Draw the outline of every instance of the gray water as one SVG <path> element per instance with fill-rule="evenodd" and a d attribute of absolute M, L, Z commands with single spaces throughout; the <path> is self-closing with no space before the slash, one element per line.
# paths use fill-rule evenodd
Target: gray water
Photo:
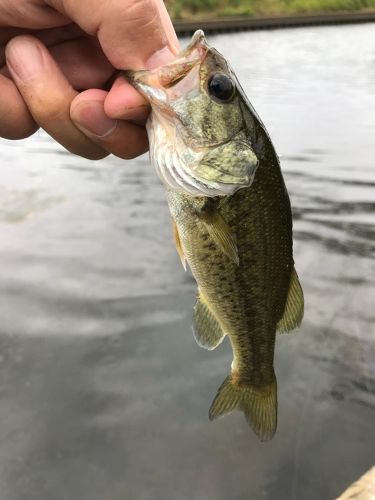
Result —
<path fill-rule="evenodd" d="M 375 136 L 375 24 L 353 26 L 309 28 L 212 36 L 208 39 L 230 59 L 246 91 L 269 131 L 279 153 L 294 212 L 295 262 L 305 293 L 307 313 L 299 331 L 278 337 L 275 362 L 279 385 L 279 422 L 277 434 L 270 443 L 259 443 L 239 412 L 210 424 L 206 415 L 212 399 L 230 367 L 231 355 L 227 341 L 212 353 L 200 349 L 191 337 L 191 317 L 196 285 L 182 269 L 174 247 L 164 193 L 145 156 L 128 163 L 112 157 L 96 164 L 66 153 L 42 132 L 24 142 L 0 142 L 0 213 L 0 500 L 173 500 L 332 499 L 375 463 L 375 314 L 374 310 L 375 198 L 374 140 Z"/>

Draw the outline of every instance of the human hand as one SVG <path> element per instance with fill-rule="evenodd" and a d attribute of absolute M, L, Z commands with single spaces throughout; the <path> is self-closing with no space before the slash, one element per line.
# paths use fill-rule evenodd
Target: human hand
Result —
<path fill-rule="evenodd" d="M 92 159 L 100 159 L 111 153 L 126 159 L 134 157 L 146 151 L 148 147 L 147 137 L 144 126 L 149 110 L 146 101 L 117 73 L 119 69 L 150 68 L 170 61 L 178 50 L 178 42 L 171 22 L 162 0 L 0 0 L 0 56 L 1 60 L 0 81 L 0 137 L 15 139 L 27 137 L 41 127 L 67 149 L 76 154 Z"/>

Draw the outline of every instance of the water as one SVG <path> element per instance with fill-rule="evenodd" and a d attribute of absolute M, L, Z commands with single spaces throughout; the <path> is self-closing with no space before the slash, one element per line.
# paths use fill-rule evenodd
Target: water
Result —
<path fill-rule="evenodd" d="M 189 274 L 184 273 L 172 243 L 170 222 L 163 191 L 145 156 L 129 163 L 112 158 L 94 164 L 66 153 L 42 133 L 20 143 L 1 141 L 0 198 L 1 317 L 0 338 L 0 500 L 165 500 L 332 499 L 375 463 L 375 316 L 374 311 L 375 195 L 374 144 L 375 128 L 375 28 L 374 24 L 219 35 L 209 39 L 229 57 L 251 100 L 264 121 L 279 153 L 294 212 L 295 260 L 306 296 L 306 315 L 300 331 L 277 338 L 276 368 L 279 384 L 279 427 L 273 442 L 260 444 L 239 413 L 210 424 L 206 414 L 216 390 L 229 370 L 231 354 L 227 341 L 212 353 L 197 348 L 191 333 L 191 312 L 196 288 Z"/>

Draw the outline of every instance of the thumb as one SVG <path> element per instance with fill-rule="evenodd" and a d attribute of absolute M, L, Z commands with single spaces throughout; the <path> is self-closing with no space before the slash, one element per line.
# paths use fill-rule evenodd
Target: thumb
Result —
<path fill-rule="evenodd" d="M 178 41 L 170 18 L 162 0 L 112 0 L 108 1 L 96 0 L 44 0 L 51 6 L 73 21 L 89 34 L 97 37 L 105 54 L 113 66 L 118 69 L 138 69 L 154 67 L 171 60 L 178 51 Z"/>

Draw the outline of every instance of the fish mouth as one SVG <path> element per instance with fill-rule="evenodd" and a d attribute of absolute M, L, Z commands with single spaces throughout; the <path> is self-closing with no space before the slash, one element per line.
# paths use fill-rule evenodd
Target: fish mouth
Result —
<path fill-rule="evenodd" d="M 175 60 L 170 63 L 151 70 L 126 70 L 123 73 L 128 82 L 134 87 L 152 104 L 154 104 L 166 111 L 172 111 L 166 108 L 171 99 L 175 99 L 183 95 L 186 90 L 187 86 L 191 87 L 191 82 L 187 82 L 186 86 L 180 85 L 178 91 L 173 88 L 177 83 L 182 82 L 192 69 L 200 65 L 204 60 L 210 48 L 205 38 L 203 30 L 197 30 L 194 34 L 191 41 L 188 46 L 177 55 Z"/>

